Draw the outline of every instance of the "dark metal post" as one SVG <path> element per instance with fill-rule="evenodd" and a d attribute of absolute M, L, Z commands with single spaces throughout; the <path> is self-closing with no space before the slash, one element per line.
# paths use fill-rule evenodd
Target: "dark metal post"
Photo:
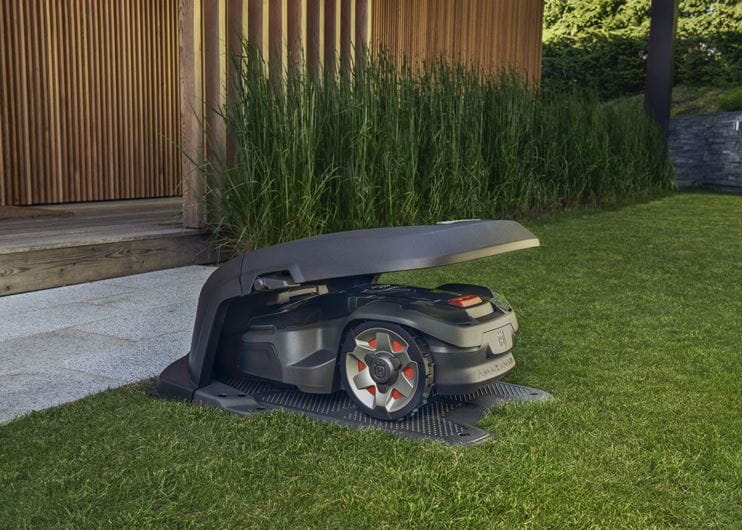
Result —
<path fill-rule="evenodd" d="M 648 45 L 647 71 L 645 93 L 645 105 L 649 114 L 666 133 L 669 125 L 672 88 L 673 62 L 673 46 L 677 15 L 677 0 L 652 0 L 650 33 Z"/>

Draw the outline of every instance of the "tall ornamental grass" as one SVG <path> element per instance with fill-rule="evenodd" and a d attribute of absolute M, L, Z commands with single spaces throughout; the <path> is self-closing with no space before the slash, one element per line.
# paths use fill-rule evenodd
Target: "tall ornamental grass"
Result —
<path fill-rule="evenodd" d="M 302 74 L 287 76 L 281 83 L 268 79 L 264 65 L 245 45 L 245 56 L 235 60 L 237 72 L 233 101 L 219 111 L 231 135 L 229 163 L 213 160 L 203 168 L 217 207 L 215 232 L 221 245 L 239 251 L 326 232 L 369 227 L 420 224 L 463 218 L 503 218 L 562 208 L 646 196 L 672 187 L 672 172 L 661 136 L 639 105 L 628 102 L 604 104 L 591 94 L 547 94 L 523 87 L 514 76 L 488 74 L 441 62 L 428 63 L 415 72 L 408 65 L 397 69 L 384 54 L 368 58 L 350 74 L 313 80 Z"/>

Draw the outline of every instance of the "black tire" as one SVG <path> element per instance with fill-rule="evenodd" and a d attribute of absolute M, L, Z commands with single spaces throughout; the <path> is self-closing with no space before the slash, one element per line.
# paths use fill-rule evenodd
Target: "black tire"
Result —
<path fill-rule="evenodd" d="M 413 413 L 427 402 L 433 386 L 433 365 L 432 358 L 420 336 L 397 324 L 380 321 L 367 321 L 352 328 L 347 332 L 342 345 L 338 366 L 342 386 L 352 401 L 366 414 L 379 420 L 398 420 Z M 397 371 L 381 368 L 381 373 L 390 376 L 389 382 L 380 382 L 374 379 L 370 386 L 364 386 L 379 373 L 374 371 L 382 358 L 390 360 L 393 364 L 398 364 Z M 374 341 L 376 337 L 380 338 L 382 344 L 388 344 L 383 341 L 383 334 L 388 335 L 391 348 L 378 347 Z M 374 366 L 370 368 L 366 362 L 371 362 Z M 384 405 L 378 405 L 381 400 L 385 401 Z M 374 339 L 366 340 L 371 335 Z M 407 396 L 400 391 L 408 392 Z"/>

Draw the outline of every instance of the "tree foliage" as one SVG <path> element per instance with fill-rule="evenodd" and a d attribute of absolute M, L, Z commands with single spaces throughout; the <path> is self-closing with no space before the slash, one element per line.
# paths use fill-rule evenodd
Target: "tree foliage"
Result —
<path fill-rule="evenodd" d="M 639 92 L 643 89 L 646 65 L 646 52 L 650 23 L 650 0 L 546 0 L 544 16 L 544 64 L 543 83 L 545 88 L 563 90 L 575 86 L 596 88 L 604 98 L 611 98 Z M 679 0 L 678 18 L 675 48 L 675 82 L 691 85 L 729 86 L 742 84 L 742 3 L 738 0 Z"/>

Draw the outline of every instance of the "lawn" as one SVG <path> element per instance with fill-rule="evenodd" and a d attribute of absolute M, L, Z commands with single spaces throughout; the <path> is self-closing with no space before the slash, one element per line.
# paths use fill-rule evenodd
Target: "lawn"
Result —
<path fill-rule="evenodd" d="M 0 527 L 90 526 L 329 527 L 539 527 L 737 527 L 742 519 L 742 402 L 740 395 L 742 362 L 742 197 L 686 192 L 635 205 L 559 214 L 524 223 L 540 237 L 543 247 L 431 271 L 389 275 L 386 280 L 427 285 L 460 280 L 492 286 L 506 294 L 520 316 L 521 332 L 516 351 L 518 366 L 507 380 L 550 390 L 556 398 L 549 403 L 508 405 L 490 412 L 480 425 L 497 433 L 500 439 L 472 448 L 453 448 L 434 443 L 415 443 L 372 431 L 354 431 L 278 412 L 241 419 L 216 410 L 153 399 L 146 394 L 147 383 L 111 391 L 0 426 Z"/>

